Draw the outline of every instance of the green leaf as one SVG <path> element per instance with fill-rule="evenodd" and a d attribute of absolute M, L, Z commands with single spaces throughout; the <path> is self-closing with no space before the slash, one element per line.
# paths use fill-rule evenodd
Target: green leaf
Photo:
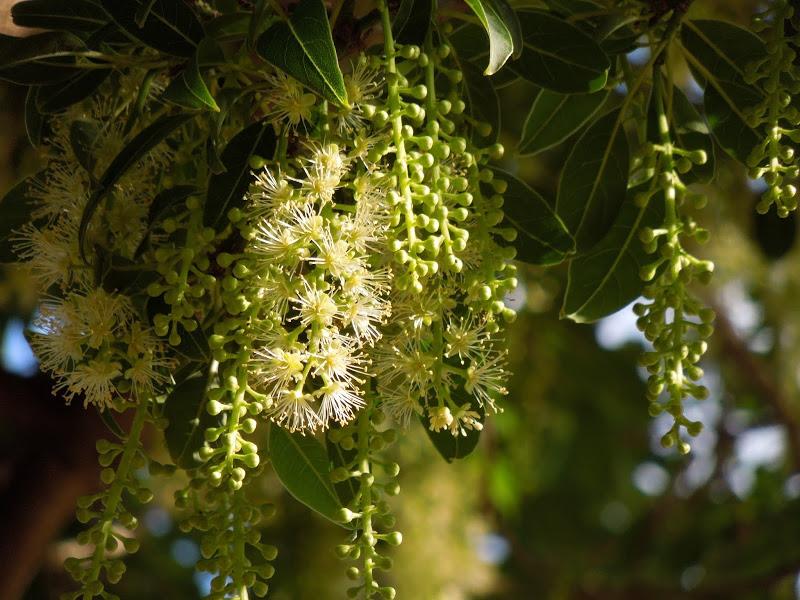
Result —
<path fill-rule="evenodd" d="M 705 86 L 705 111 L 712 133 L 726 152 L 741 162 L 746 163 L 747 156 L 762 136 L 747 124 L 747 111 L 762 101 L 763 96 L 760 90 L 746 81 L 745 72 L 747 65 L 764 59 L 767 55 L 765 43 L 752 32 L 727 22 L 711 20 L 693 20 L 686 22 L 681 31 L 681 39 L 686 60 L 700 83 Z"/>
<path fill-rule="evenodd" d="M 96 4 L 88 0 L 27 0 L 13 5 L 11 11 L 13 22 L 17 25 L 23 27 L 74 32 L 92 32 L 102 27 L 108 22 L 108 18 L 99 10 Z"/>
<path fill-rule="evenodd" d="M 244 200 L 244 196 L 253 178 L 249 161 L 251 156 L 256 155 L 269 159 L 273 156 L 278 141 L 271 126 L 266 120 L 248 126 L 231 139 L 222 153 L 221 160 L 226 169 L 223 173 L 211 175 L 204 210 L 204 224 L 219 230 L 223 228 L 227 222 L 227 214 L 230 209 L 241 206 Z"/>
<path fill-rule="evenodd" d="M 184 207 L 184 200 L 198 191 L 196 187 L 188 185 L 180 185 L 163 190 L 156 195 L 153 199 L 148 210 L 147 227 L 133 257 L 139 257 L 145 249 L 150 235 L 155 225 L 168 214 L 176 212 Z"/>
<path fill-rule="evenodd" d="M 151 150 L 177 129 L 195 116 L 190 114 L 179 114 L 170 116 L 162 116 L 138 134 L 117 154 L 98 181 L 98 186 L 89 199 L 83 213 L 79 227 L 79 240 L 83 257 L 85 258 L 85 250 L 84 246 L 86 230 L 97 208 L 113 187 L 125 173 Z"/>
<path fill-rule="evenodd" d="M 31 220 L 31 212 L 33 207 L 28 198 L 30 186 L 34 178 L 29 178 L 18 183 L 7 192 L 0 202 L 0 263 L 13 262 L 18 259 L 11 249 L 10 237 L 12 233 L 22 227 Z"/>
<path fill-rule="evenodd" d="M 522 27 L 523 41 L 523 50 L 520 58 L 509 67 L 522 77 L 535 84 L 550 90 L 563 93 L 586 93 L 598 91 L 606 85 L 610 62 L 602 48 L 587 34 L 575 26 L 551 14 L 539 11 L 519 11 L 518 16 Z"/>
<path fill-rule="evenodd" d="M 422 46 L 433 21 L 433 0 L 401 0 L 400 4 L 392 24 L 393 37 L 398 43 Z"/>
<path fill-rule="evenodd" d="M 498 168 L 493 168 L 496 178 L 507 182 L 508 186 L 503 196 L 504 200 L 503 210 L 506 223 L 516 229 L 518 234 L 514 244 L 517 251 L 516 260 L 536 265 L 549 265 L 561 263 L 566 256 L 574 251 L 574 241 L 561 220 L 552 207 L 542 196 L 517 177 Z"/>
<path fill-rule="evenodd" d="M 78 162 L 92 178 L 94 174 L 95 158 L 93 151 L 94 144 L 97 139 L 100 132 L 101 128 L 97 121 L 75 120 L 70 124 L 69 139 L 71 148 Z"/>
<path fill-rule="evenodd" d="M 270 429 L 269 444 L 270 459 L 277 475 L 287 491 L 299 501 L 333 522 L 341 525 L 340 513 L 342 506 L 330 480 L 330 463 L 326 450 L 320 442 L 312 436 L 304 436 L 298 433 L 291 433 L 279 426 L 272 425 Z"/>
<path fill-rule="evenodd" d="M 500 103 L 498 95 L 491 80 L 481 74 L 480 70 L 468 62 L 462 62 L 460 67 L 463 74 L 464 92 L 464 100 L 467 106 L 467 111 L 469 115 L 478 121 L 489 125 L 491 130 L 488 136 L 481 136 L 477 127 L 472 127 L 473 138 L 479 138 L 481 144 L 490 144 L 496 142 L 499 137 L 501 129 L 501 120 Z"/>
<path fill-rule="evenodd" d="M 481 26 L 470 23 L 466 23 L 455 29 L 446 39 L 455 50 L 455 56 L 462 70 L 469 63 L 471 70 L 480 74 L 482 81 L 491 81 L 495 89 L 499 89 L 519 80 L 519 76 L 509 68 L 503 69 L 491 76 L 487 77 L 482 72 L 483 67 L 489 56 L 489 47 L 486 41 L 486 34 Z"/>
<path fill-rule="evenodd" d="M 257 51 L 266 60 L 335 104 L 342 106 L 349 106 L 345 84 L 339 65 L 325 6 L 322 0 L 301 0 L 288 21 L 282 21 L 273 25 L 257 39 Z"/>
<path fill-rule="evenodd" d="M 20 38 L 0 34 L 0 79 L 23 85 L 54 83 L 74 76 L 79 68 L 71 52 L 84 48 L 83 42 L 73 34 L 62 32 L 46 32 Z"/>
<path fill-rule="evenodd" d="M 159 279 L 161 276 L 156 270 L 143 268 L 142 264 L 119 255 L 97 252 L 101 255 L 95 266 L 98 270 L 97 277 L 103 288 L 110 293 L 121 293 L 131 296 L 144 292 L 149 284 Z"/>
<path fill-rule="evenodd" d="M 137 23 L 137 16 L 150 0 L 101 0 L 102 6 L 120 27 L 132 37 L 153 48 L 172 55 L 186 57 L 193 57 L 197 45 L 205 36 L 202 25 L 190 7 L 181 0 L 155 0 L 142 26 Z"/>
<path fill-rule="evenodd" d="M 25 128 L 27 135 L 29 141 L 33 147 L 38 147 L 41 143 L 43 131 L 45 126 L 45 117 L 42 115 L 37 106 L 37 98 L 39 91 L 39 87 L 35 86 L 30 86 L 27 91 L 24 110 L 24 116 Z"/>
<path fill-rule="evenodd" d="M 505 0 L 464 0 L 477 17 L 489 37 L 489 61 L 484 71 L 484 75 L 491 75 L 497 72 L 513 54 L 517 56 L 522 43 L 520 24 L 515 13 Z"/>
<path fill-rule="evenodd" d="M 181 341 L 179 345 L 175 348 L 176 352 L 190 361 L 197 362 L 209 362 L 213 359 L 205 332 L 200 327 L 189 333 L 181 326 L 179 330 Z"/>
<path fill-rule="evenodd" d="M 466 457 L 474 451 L 480 439 L 481 431 L 477 429 L 467 430 L 465 436 L 455 436 L 447 429 L 436 431 L 431 430 L 424 418 L 420 416 L 420 423 L 434 446 L 439 453 L 448 463 L 452 463 L 455 459 L 461 459 Z M 459 398 L 458 396 L 464 393 L 460 390 L 453 395 L 457 396 L 453 399 L 460 405 L 470 400 L 466 396 Z M 479 406 L 476 406 L 472 409 L 479 413 L 480 417 L 479 421 L 483 423 L 485 416 L 483 408 Z"/>
<path fill-rule="evenodd" d="M 164 431 L 164 436 L 170 456 L 177 466 L 184 469 L 196 468 L 200 464 L 195 458 L 195 453 L 203 446 L 205 430 L 216 425 L 219 419 L 208 414 L 206 407 L 206 401 L 207 377 L 198 373 L 179 383 L 168 396 L 165 402 L 163 416 L 168 420 L 168 424 Z"/>
<path fill-rule="evenodd" d="M 608 90 L 590 94 L 581 94 L 567 95 L 542 89 L 537 95 L 524 124 L 518 151 L 522 155 L 533 155 L 561 143 L 581 128 L 599 109 L 608 97 Z"/>
<path fill-rule="evenodd" d="M 237 12 L 233 13 L 223 14 L 206 23 L 205 28 L 207 36 L 219 42 L 241 39 L 247 36 L 253 14 L 245 12 Z"/>
<path fill-rule="evenodd" d="M 199 56 L 215 52 L 214 48 L 220 53 L 219 47 L 213 40 L 206 38 L 201 43 L 197 51 L 190 60 L 183 71 L 174 78 L 165 91 L 162 98 L 168 101 L 190 109 L 208 109 L 219 112 L 219 107 L 209 90 L 200 71 Z"/>
<path fill-rule="evenodd" d="M 575 239 L 578 252 L 586 251 L 601 239 L 612 226 L 625 200 L 629 168 L 629 147 L 621 121 L 622 116 L 618 108 L 601 117 L 585 130 L 576 142 L 561 172 L 555 210 Z"/>
<path fill-rule="evenodd" d="M 54 113 L 59 112 L 85 99 L 95 92 L 111 73 L 111 69 L 89 69 L 78 73 L 73 77 L 63 82 L 42 86 L 37 95 L 38 108 L 45 113 Z"/>
<path fill-rule="evenodd" d="M 357 455 L 357 450 L 354 448 L 350 450 L 345 450 L 337 443 L 331 442 L 328 432 L 326 432 L 325 439 L 328 456 L 334 468 L 341 467 L 352 470 L 353 463 Z M 350 477 L 344 481 L 335 483 L 334 488 L 340 501 L 343 506 L 348 506 L 355 497 L 358 491 L 358 479 Z M 334 424 L 333 429 L 340 429 L 340 426 Z"/>
<path fill-rule="evenodd" d="M 612 227 L 599 243 L 587 253 L 575 258 L 570 262 L 567 287 L 560 315 L 577 322 L 591 322 L 613 313 L 627 305 L 640 295 L 646 284 L 639 276 L 640 267 L 653 261 L 656 256 L 647 254 L 638 236 L 639 231 L 643 226 L 658 227 L 664 220 L 664 204 L 663 195 L 657 194 L 651 198 L 646 207 L 638 207 L 633 198 L 643 187 L 629 189 L 628 198 Z"/>

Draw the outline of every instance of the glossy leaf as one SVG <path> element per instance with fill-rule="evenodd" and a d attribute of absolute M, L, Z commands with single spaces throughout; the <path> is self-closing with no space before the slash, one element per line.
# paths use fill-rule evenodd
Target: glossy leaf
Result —
<path fill-rule="evenodd" d="M 233 13 L 223 14 L 213 19 L 204 25 L 207 36 L 219 42 L 245 38 L 248 33 L 252 17 L 252 13 L 242 12 Z"/>
<path fill-rule="evenodd" d="M 45 119 L 37 105 L 37 98 L 40 87 L 32 86 L 28 88 L 26 96 L 24 111 L 25 130 L 29 141 L 33 147 L 38 147 L 41 142 L 43 132 L 45 125 Z"/>
<path fill-rule="evenodd" d="M 18 259 L 13 252 L 10 237 L 14 231 L 20 228 L 30 221 L 33 206 L 29 200 L 29 188 L 33 178 L 23 180 L 10 189 L 0 201 L 0 263 L 13 262 Z"/>
<path fill-rule="evenodd" d="M 515 228 L 518 234 L 514 244 L 517 251 L 516 260 L 532 264 L 547 265 L 561 263 L 574 249 L 574 242 L 563 223 L 549 203 L 539 194 L 518 178 L 511 174 L 500 169 L 494 169 L 496 178 L 506 181 L 508 186 L 504 194 L 504 212 L 506 224 Z"/>
<path fill-rule="evenodd" d="M 482 75 L 479 69 L 469 62 L 462 62 L 460 67 L 463 74 L 464 92 L 464 100 L 467 106 L 468 114 L 478 121 L 489 125 L 491 129 L 488 136 L 481 136 L 477 127 L 473 127 L 473 137 L 478 137 L 483 145 L 496 142 L 499 136 L 501 127 L 501 115 L 498 95 L 491 80 Z"/>
<path fill-rule="evenodd" d="M 74 32 L 92 32 L 102 27 L 108 22 L 108 18 L 100 11 L 95 3 L 85 0 L 28 0 L 12 5 L 11 12 L 13 21 L 17 26 L 50 30 L 58 30 Z"/>
<path fill-rule="evenodd" d="M 598 110 L 608 96 L 608 92 L 604 91 L 588 94 L 567 95 L 542 89 L 537 95 L 524 124 L 518 151 L 522 155 L 533 155 L 561 143 L 581 128 Z"/>
<path fill-rule="evenodd" d="M 246 127 L 229 141 L 222 154 L 221 159 L 226 170 L 222 173 L 212 175 L 209 182 L 204 212 L 204 225 L 221 229 L 227 221 L 227 214 L 230 209 L 241 206 L 246 192 L 253 178 L 249 161 L 252 154 L 267 158 L 272 158 L 278 141 L 269 123 L 259 122 Z"/>
<path fill-rule="evenodd" d="M 550 90 L 563 93 L 586 93 L 598 91 L 606 84 L 610 61 L 598 43 L 576 26 L 551 14 L 539 11 L 520 11 L 518 15 L 522 27 L 523 41 L 522 56 L 509 67 L 519 75 L 537 85 Z"/>
<path fill-rule="evenodd" d="M 149 284 L 159 279 L 161 275 L 154 269 L 143 269 L 142 264 L 122 256 L 98 252 L 98 259 L 94 267 L 98 270 L 97 278 L 104 289 L 110 293 L 122 293 L 130 296 L 143 293 Z"/>
<path fill-rule="evenodd" d="M 586 251 L 603 237 L 612 226 L 625 200 L 629 167 L 629 148 L 623 127 L 620 122 L 621 116 L 618 108 L 600 118 L 585 130 L 577 141 L 567 159 L 561 174 L 556 203 L 556 211 L 575 238 L 578 252 Z"/>
<path fill-rule="evenodd" d="M 484 71 L 484 75 L 491 75 L 497 72 L 513 54 L 519 56 L 522 40 L 520 25 L 515 13 L 505 0 L 464 0 L 476 16 L 487 33 L 489 41 L 489 61 Z"/>
<path fill-rule="evenodd" d="M 339 65 L 325 6 L 322 0 L 301 0 L 288 20 L 276 23 L 258 37 L 257 51 L 264 59 L 337 105 L 345 106 L 349 105 L 343 77 Z"/>
<path fill-rule="evenodd" d="M 61 111 L 87 98 L 95 92 L 111 73 L 111 69 L 89 69 L 79 72 L 73 77 L 63 82 L 42 86 L 37 95 L 38 109 L 45 113 L 53 113 Z"/>
<path fill-rule="evenodd" d="M 501 69 L 496 73 L 488 77 L 481 71 L 489 56 L 489 48 L 484 30 L 478 24 L 466 23 L 456 28 L 446 39 L 455 50 L 454 54 L 462 70 L 465 65 L 469 63 L 474 71 L 480 74 L 482 81 L 490 81 L 496 90 L 520 80 L 520 76 L 509 68 Z"/>
<path fill-rule="evenodd" d="M 291 433 L 281 427 L 274 425 L 270 427 L 269 446 L 270 458 L 275 472 L 286 489 L 300 502 L 337 524 L 341 524 L 339 513 L 342 506 L 330 480 L 330 462 L 324 446 L 313 436 L 304 436 L 298 433 Z"/>
<path fill-rule="evenodd" d="M 168 116 L 163 116 L 136 135 L 115 157 L 99 180 L 97 188 L 90 197 L 84 210 L 79 227 L 79 237 L 82 254 L 84 251 L 84 240 L 86 230 L 97 207 L 123 175 L 152 149 L 167 137 L 193 117 L 193 115 L 183 114 Z"/>
<path fill-rule="evenodd" d="M 422 45 L 433 21 L 433 0 L 402 0 L 393 21 L 392 29 L 395 40 L 402 44 Z"/>
<path fill-rule="evenodd" d="M 662 195 L 653 196 L 645 208 L 638 207 L 632 198 L 640 188 L 629 190 L 627 200 L 610 230 L 589 252 L 575 258 L 570 262 L 567 288 L 561 310 L 561 316 L 577 322 L 591 322 L 613 313 L 622 308 L 641 295 L 645 283 L 639 276 L 640 268 L 653 260 L 654 256 L 646 253 L 637 233 L 643 226 L 656 227 L 663 223 L 664 208 Z"/>
<path fill-rule="evenodd" d="M 758 36 L 747 30 L 727 22 L 711 20 L 694 20 L 686 23 L 682 30 L 681 39 L 687 61 L 700 82 L 705 86 L 705 111 L 712 132 L 720 144 L 731 156 L 744 163 L 753 147 L 762 136 L 747 125 L 747 110 L 762 101 L 761 91 L 756 87 L 747 83 L 744 73 L 747 65 L 766 57 L 766 46 Z"/>
<path fill-rule="evenodd" d="M 0 34 L 0 79 L 25 85 L 53 83 L 67 79 L 75 75 L 78 68 L 75 57 L 70 52 L 83 48 L 83 42 L 73 34 L 52 31 L 19 38 Z"/>
<path fill-rule="evenodd" d="M 175 349 L 178 354 L 191 361 L 198 362 L 207 362 L 213 359 L 206 335 L 202 329 L 198 328 L 191 332 L 188 332 L 181 327 L 179 331 L 181 342 Z"/>
<path fill-rule="evenodd" d="M 185 199 L 197 192 L 197 187 L 186 185 L 179 185 L 177 186 L 163 190 L 156 195 L 153 199 L 148 210 L 147 227 L 141 241 L 138 246 L 134 254 L 135 257 L 140 256 L 145 249 L 154 225 L 164 218 L 167 215 L 178 211 L 183 208 Z"/>
<path fill-rule="evenodd" d="M 141 16 L 141 11 L 151 0 L 101 0 L 103 7 L 120 27 L 132 37 L 153 48 L 172 55 L 187 57 L 194 55 L 196 46 L 205 35 L 202 25 L 188 4 L 180 0 L 154 0 L 145 21 L 140 25 L 137 21 L 137 16 Z"/>
<path fill-rule="evenodd" d="M 202 42 L 195 53 L 182 72 L 175 77 L 164 92 L 163 99 L 189 109 L 208 109 L 219 112 L 219 107 L 210 92 L 204 80 L 200 70 L 200 55 L 212 52 L 209 48 L 214 46 L 218 52 L 219 50 L 215 42 L 207 38 Z"/>
<path fill-rule="evenodd" d="M 334 468 L 339 467 L 343 467 L 349 470 L 352 469 L 352 464 L 357 454 L 357 450 L 354 448 L 350 450 L 345 450 L 338 444 L 331 441 L 327 432 L 325 438 L 328 456 Z M 359 484 L 358 479 L 354 478 L 347 478 L 345 481 L 334 483 L 334 488 L 342 505 L 347 506 L 355 497 L 358 492 Z M 340 428 L 335 424 L 334 429 Z"/>
<path fill-rule="evenodd" d="M 196 468 L 200 463 L 196 460 L 194 455 L 202 446 L 204 442 L 204 433 L 206 429 L 214 426 L 217 422 L 217 418 L 209 415 L 206 409 L 206 398 L 207 378 L 199 373 L 177 384 L 165 401 L 163 416 L 168 420 L 168 424 L 164 431 L 164 436 L 170 456 L 177 466 L 184 469 Z"/>
<path fill-rule="evenodd" d="M 76 120 L 70 124 L 69 139 L 71 148 L 78 162 L 86 171 L 91 177 L 94 174 L 95 158 L 93 151 L 94 144 L 100 132 L 100 126 L 96 121 Z"/>

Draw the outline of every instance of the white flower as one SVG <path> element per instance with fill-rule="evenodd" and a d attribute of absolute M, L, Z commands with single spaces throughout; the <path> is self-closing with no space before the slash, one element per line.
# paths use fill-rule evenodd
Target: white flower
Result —
<path fill-rule="evenodd" d="M 303 121 L 309 121 L 316 99 L 314 94 L 305 92 L 300 84 L 280 71 L 268 78 L 271 84 L 271 90 L 266 100 L 266 107 L 265 112 L 273 122 L 288 122 L 294 129 Z"/>
<path fill-rule="evenodd" d="M 79 256 L 77 226 L 66 220 L 61 219 L 49 227 L 40 229 L 30 223 L 22 227 L 20 231 L 15 233 L 11 239 L 16 253 L 20 260 L 25 262 L 31 273 L 38 283 L 43 292 L 55 285 L 65 288 L 75 280 L 76 276 L 82 281 L 91 275 L 90 269 L 84 267 Z M 81 266 L 77 269 L 73 269 L 77 265 Z"/>
<path fill-rule="evenodd" d="M 82 337 L 82 321 L 73 304 L 59 300 L 48 300 L 42 304 L 32 326 L 33 332 L 30 338 L 31 347 L 38 359 L 43 370 L 62 375 L 70 366 L 78 361 L 83 357 Z"/>
<path fill-rule="evenodd" d="M 317 253 L 309 259 L 310 263 L 321 266 L 333 276 L 342 279 L 353 273 L 362 267 L 362 262 L 358 257 L 353 255 L 349 244 L 345 240 L 339 239 L 334 239 L 329 230 L 324 230 L 319 240 L 314 242 L 317 248 Z"/>
<path fill-rule="evenodd" d="M 286 428 L 291 432 L 317 429 L 322 423 L 319 417 L 309 403 L 310 396 L 298 390 L 284 390 L 276 396 L 275 402 L 268 415 L 275 423 Z"/>
<path fill-rule="evenodd" d="M 430 424 L 429 429 L 436 432 L 451 426 L 453 422 L 453 416 L 447 406 L 439 406 L 428 409 Z"/>
<path fill-rule="evenodd" d="M 423 414 L 423 409 L 417 399 L 417 396 L 404 386 L 394 386 L 383 386 L 379 387 L 379 393 L 382 401 L 381 405 L 392 418 L 402 427 L 408 427 L 412 416 Z"/>
<path fill-rule="evenodd" d="M 299 238 L 298 231 L 284 223 L 262 220 L 257 224 L 255 236 L 249 248 L 250 253 L 262 256 L 270 260 L 275 260 L 292 264 L 298 260 L 297 246 Z"/>
<path fill-rule="evenodd" d="M 293 300 L 298 305 L 299 315 L 299 319 L 303 325 L 307 326 L 314 324 L 323 327 L 328 327 L 332 325 L 334 318 L 340 316 L 339 308 L 334 298 L 327 293 L 311 286 L 305 279 L 304 281 L 305 289 L 297 294 Z"/>
<path fill-rule="evenodd" d="M 390 342 L 383 343 L 375 351 L 375 370 L 383 387 L 402 386 L 421 393 L 426 392 L 432 380 L 433 374 L 432 368 L 435 361 L 434 357 L 422 347 L 418 337 L 402 334 Z"/>
<path fill-rule="evenodd" d="M 480 414 L 476 411 L 470 409 L 471 405 L 468 403 L 462 405 L 457 409 L 449 426 L 450 433 L 455 436 L 466 436 L 468 430 L 475 430 L 479 431 L 483 429 L 483 425 L 480 421 Z"/>
<path fill-rule="evenodd" d="M 252 207 L 256 215 L 276 212 L 291 204 L 295 199 L 295 190 L 278 170 L 277 176 L 270 170 L 266 168 L 256 174 L 256 178 L 250 193 Z"/>
<path fill-rule="evenodd" d="M 299 350 L 287 350 L 280 348 L 262 348 L 254 351 L 251 365 L 255 378 L 267 392 L 278 398 L 287 388 L 292 387 L 301 379 L 309 354 Z"/>
<path fill-rule="evenodd" d="M 63 393 L 66 403 L 70 403 L 76 396 L 83 395 L 85 408 L 90 404 L 95 405 L 101 411 L 113 404 L 114 396 L 116 390 L 113 381 L 121 376 L 121 366 L 118 362 L 97 359 L 77 365 L 74 369 L 63 374 L 59 382 L 53 389 L 54 393 Z"/>
<path fill-rule="evenodd" d="M 319 350 L 314 355 L 316 364 L 313 372 L 314 376 L 321 376 L 326 380 L 333 380 L 353 386 L 364 383 L 366 375 L 365 360 L 363 356 L 354 352 L 352 347 L 346 344 L 340 336 L 327 335 L 321 339 Z"/>
<path fill-rule="evenodd" d="M 364 401 L 351 389 L 345 383 L 338 381 L 332 381 L 319 390 L 322 395 L 319 417 L 324 426 L 328 425 L 330 421 L 334 420 L 341 424 L 344 424 L 353 419 L 355 411 L 361 408 L 365 405 Z"/>
<path fill-rule="evenodd" d="M 467 369 L 464 387 L 467 392 L 474 394 L 481 406 L 487 406 L 494 409 L 494 400 L 496 396 L 506 395 L 508 393 L 504 384 L 509 374 L 505 368 L 506 358 L 506 352 L 489 350 L 473 360 Z"/>
<path fill-rule="evenodd" d="M 374 344 L 382 335 L 377 325 L 382 324 L 389 313 L 388 303 L 377 297 L 360 296 L 349 300 L 342 311 L 343 324 L 352 328 L 355 338 L 362 343 Z"/>
<path fill-rule="evenodd" d="M 444 337 L 446 342 L 445 351 L 445 357 L 458 356 L 463 365 L 466 359 L 471 359 L 484 352 L 488 340 L 485 325 L 485 320 L 481 320 L 476 325 L 474 315 L 470 313 L 467 317 L 450 317 L 444 332 Z"/>

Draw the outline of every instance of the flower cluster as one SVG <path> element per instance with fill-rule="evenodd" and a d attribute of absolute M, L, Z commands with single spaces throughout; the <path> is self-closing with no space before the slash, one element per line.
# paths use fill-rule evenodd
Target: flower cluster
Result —
<path fill-rule="evenodd" d="M 648 253 L 658 256 L 640 269 L 640 277 L 649 283 L 642 294 L 646 301 L 634 305 L 634 312 L 638 317 L 637 326 L 653 346 L 652 351 L 644 353 L 641 361 L 649 373 L 647 392 L 651 414 L 655 416 L 666 410 L 674 419 L 672 427 L 662 437 L 661 442 L 666 448 L 675 446 L 684 454 L 690 451 L 689 444 L 681 439 L 681 428 L 685 428 L 690 435 L 698 435 L 703 424 L 689 420 L 684 414 L 683 401 L 688 395 L 701 400 L 708 396 L 708 390 L 698 382 L 704 373 L 697 364 L 707 348 L 705 340 L 711 335 L 714 313 L 691 294 L 690 287 L 695 281 L 707 283 L 713 271 L 713 263 L 695 258 L 685 247 L 686 240 L 692 238 L 702 243 L 708 235 L 685 210 L 691 201 L 697 209 L 704 205 L 705 197 L 690 192 L 680 177 L 695 165 L 705 164 L 707 157 L 704 150 L 679 148 L 672 143 L 666 115 L 661 75 L 656 71 L 655 96 L 659 143 L 648 145 L 645 151 L 648 155 L 644 161 L 654 165 L 649 188 L 635 196 L 638 203 L 664 202 L 664 225 L 655 229 L 647 227 L 641 229 L 638 234 Z"/>
<path fill-rule="evenodd" d="M 794 143 L 800 140 L 800 112 L 791 103 L 793 98 L 800 90 L 800 68 L 795 64 L 796 56 L 797 34 L 792 38 L 786 35 L 786 21 L 794 17 L 795 9 L 787 0 L 779 0 L 755 17 L 757 27 L 767 32 L 766 57 L 747 66 L 746 74 L 749 83 L 758 83 L 764 92 L 763 99 L 748 111 L 748 122 L 753 128 L 763 127 L 766 132 L 765 138 L 754 147 L 747 159 L 751 178 L 763 177 L 768 187 L 756 208 L 763 215 L 774 203 L 779 216 L 784 217 L 797 207 L 797 187 L 792 183 L 800 174 L 800 169 L 795 159 Z"/>

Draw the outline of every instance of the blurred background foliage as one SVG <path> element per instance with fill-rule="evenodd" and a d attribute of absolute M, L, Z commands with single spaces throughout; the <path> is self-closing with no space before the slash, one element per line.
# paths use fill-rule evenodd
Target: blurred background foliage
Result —
<path fill-rule="evenodd" d="M 396 511 L 405 542 L 395 551 L 393 576 L 403 598 L 423 600 L 598 599 L 800 599 L 800 256 L 796 220 L 758 215 L 752 210 L 761 187 L 718 152 L 718 180 L 706 189 L 711 201 L 699 217 L 712 232 L 712 241 L 698 252 L 718 265 L 713 282 L 704 292 L 720 316 L 704 369 L 712 397 L 689 408 L 706 425 L 686 459 L 661 448 L 657 440 L 670 423 L 648 417 L 642 373 L 636 362 L 644 344 L 627 309 L 589 327 L 559 320 L 558 308 L 566 279 L 566 269 L 522 268 L 521 286 L 508 299 L 521 313 L 509 333 L 513 375 L 503 413 L 490 421 L 475 454 L 450 466 L 437 455 L 419 426 L 411 430 L 392 450 L 402 467 Z M 0 383 L 0 543 L 3 575 L 36 573 L 25 599 L 52 600 L 71 585 L 60 567 L 64 557 L 79 550 L 72 537 L 79 527 L 68 521 L 77 495 L 96 484 L 97 470 L 92 454 L 95 439 L 105 433 L 96 418 L 77 405 L 66 409 L 48 393 L 24 340 L 24 324 L 33 303 L 22 281 L 6 270 L 0 290 L 3 312 L 2 379 Z M 302 508 L 267 476 L 260 491 L 279 508 L 264 536 L 280 548 L 270 597 L 276 600 L 331 600 L 344 598 L 347 583 L 332 548 L 341 541 L 341 530 Z M 158 500 L 139 511 L 141 551 L 127 559 L 128 573 L 115 590 L 124 600 L 199 598 L 209 580 L 192 572 L 200 551 L 194 539 L 179 530 L 169 508 L 176 481 L 144 473 Z M 551 196 L 571 141 L 533 160 L 516 160 L 512 149 L 534 93 L 533 88 L 502 96 L 508 168 Z M 3 86 L 0 93 L 0 192 L 36 168 L 37 158 L 27 145 L 21 116 L 24 100 L 21 90 Z M 754 1 L 696 1 L 693 13 L 747 23 L 755 5 Z M 54 486 L 69 491 L 69 478 L 82 477 L 77 492 L 50 495 L 34 482 L 51 477 Z M 692 100 L 700 100 L 698 87 L 687 79 L 684 86 Z"/>

